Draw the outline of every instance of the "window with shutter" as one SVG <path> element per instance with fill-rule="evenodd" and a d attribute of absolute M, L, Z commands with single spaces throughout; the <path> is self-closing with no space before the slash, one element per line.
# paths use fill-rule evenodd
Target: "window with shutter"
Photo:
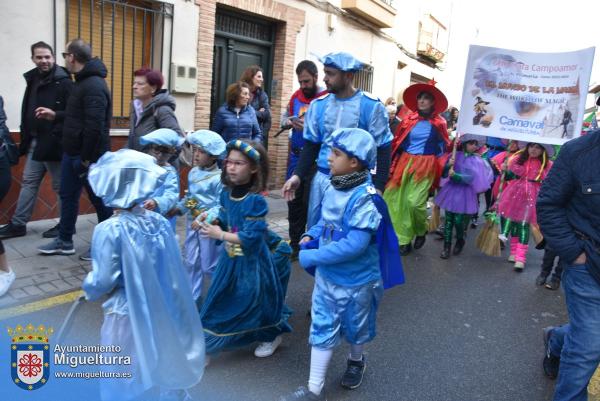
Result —
<path fill-rule="evenodd" d="M 93 55 L 102 59 L 108 70 L 107 83 L 112 93 L 113 107 L 113 128 L 127 128 L 132 97 L 133 72 L 144 65 L 161 71 L 165 47 L 165 26 L 172 27 L 173 5 L 156 1 L 132 0 L 66 0 L 66 32 L 68 40 L 80 37 L 92 45 Z M 163 71 L 164 78 L 168 81 L 169 71 Z M 168 31 L 168 37 L 172 38 L 172 32 Z"/>

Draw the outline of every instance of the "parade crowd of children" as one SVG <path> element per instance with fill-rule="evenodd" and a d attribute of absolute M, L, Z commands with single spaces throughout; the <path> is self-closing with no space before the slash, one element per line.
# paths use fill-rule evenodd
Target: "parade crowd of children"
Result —
<path fill-rule="evenodd" d="M 90 169 L 89 180 L 94 192 L 116 213 L 96 227 L 92 241 L 92 269 L 82 286 L 89 301 L 106 296 L 101 337 L 102 344 L 120 343 L 133 358 L 133 376 L 128 380 L 102 382 L 101 389 L 102 400 L 192 400 L 186 390 L 199 383 L 206 365 L 221 352 L 253 345 L 256 358 L 270 357 L 277 350 L 285 333 L 289 333 L 291 309 L 286 305 L 286 293 L 291 270 L 291 246 L 267 226 L 268 205 L 264 195 L 269 178 L 269 160 L 262 144 L 241 138 L 226 143 L 218 133 L 201 129 L 183 137 L 171 129 L 159 129 L 139 138 L 147 153 L 127 149 L 107 153 Z M 364 348 L 376 336 L 377 310 L 385 289 L 404 283 L 401 255 L 412 250 L 413 237 L 418 250 L 424 243 L 424 222 L 411 222 L 411 235 L 396 235 L 404 211 L 390 204 L 396 198 L 388 194 L 411 197 L 408 184 L 419 186 L 446 216 L 439 232 L 443 238 L 442 259 L 460 255 L 466 244 L 467 224 L 480 213 L 480 194 L 489 193 L 488 208 L 501 218 L 501 229 L 495 240 L 508 247 L 508 259 L 517 271 L 524 270 L 530 236 L 537 228 L 535 203 L 541 184 L 552 165 L 553 147 L 541 144 L 505 141 L 506 150 L 492 157 L 486 156 L 486 138 L 468 134 L 432 138 L 445 125 L 423 112 L 411 126 L 401 125 L 404 135 L 394 146 L 404 154 L 393 166 L 387 198 L 374 188 L 371 172 L 377 165 L 378 146 L 372 134 L 360 128 L 339 128 L 330 133 L 328 154 L 329 182 L 324 191 L 319 219 L 300 239 L 299 265 L 315 277 L 311 308 L 310 345 L 310 369 L 307 383 L 280 400 L 326 400 L 325 378 L 334 350 L 344 341 L 349 344 L 346 370 L 341 376 L 340 386 L 353 390 L 361 385 L 367 363 Z M 193 151 L 193 165 L 187 176 L 187 188 L 181 197 L 178 170 L 169 163 L 186 140 Z M 547 248 L 543 268 L 535 283 L 557 289 L 560 283 L 560 267 L 551 275 L 556 253 Z M 186 215 L 186 231 L 182 252 L 175 231 L 177 217 Z M 413 91 L 420 104 L 433 104 L 435 96 Z M 424 180 L 415 179 L 421 168 Z"/>

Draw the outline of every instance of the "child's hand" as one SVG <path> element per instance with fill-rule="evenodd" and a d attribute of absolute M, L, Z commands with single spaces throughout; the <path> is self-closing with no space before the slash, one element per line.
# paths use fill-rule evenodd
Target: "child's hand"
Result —
<path fill-rule="evenodd" d="M 152 210 L 152 211 L 156 209 L 157 205 L 156 201 L 152 200 L 154 199 L 150 199 L 145 201 L 144 202 L 142 206 L 142 207 L 148 210 Z"/>
<path fill-rule="evenodd" d="M 223 231 L 220 226 L 216 225 L 206 224 L 208 223 L 202 223 L 200 227 L 200 230 L 201 234 L 210 238 L 217 239 L 221 239 L 221 237 L 223 233 Z"/>
<path fill-rule="evenodd" d="M 449 177 L 453 177 L 455 175 L 455 171 L 454 171 L 453 167 L 451 167 L 448 173 Z"/>
<path fill-rule="evenodd" d="M 200 216 L 197 217 L 199 218 L 194 219 L 191 224 L 191 229 L 195 231 L 198 231 L 201 227 L 203 223 L 200 221 L 199 220 Z"/>
<path fill-rule="evenodd" d="M 204 211 L 206 212 L 203 212 L 197 217 L 195 221 L 202 222 L 204 222 L 206 219 L 208 215 L 208 212 Z"/>
<path fill-rule="evenodd" d="M 299 242 L 299 244 L 302 244 L 308 242 L 312 240 L 312 237 L 308 236 L 304 236 Z"/>

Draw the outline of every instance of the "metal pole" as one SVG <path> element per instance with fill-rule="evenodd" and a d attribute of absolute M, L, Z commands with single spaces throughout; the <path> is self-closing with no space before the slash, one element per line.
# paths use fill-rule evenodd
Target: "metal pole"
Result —
<path fill-rule="evenodd" d="M 111 28 L 112 32 L 111 37 L 111 68 L 110 72 L 111 82 L 111 93 L 113 96 L 113 100 L 114 98 L 114 48 L 115 26 L 115 3 L 112 3 L 112 19 Z"/>
<path fill-rule="evenodd" d="M 79 0 L 78 5 L 78 30 L 77 37 L 80 38 L 81 36 L 81 14 L 82 4 L 82 0 Z"/>
<path fill-rule="evenodd" d="M 122 14 L 122 35 L 121 64 L 121 111 L 120 116 L 124 116 L 124 74 L 125 68 L 124 70 L 125 58 L 125 31 L 126 23 L 125 25 L 126 15 L 126 9 L 124 4 L 122 7 L 123 16 Z"/>

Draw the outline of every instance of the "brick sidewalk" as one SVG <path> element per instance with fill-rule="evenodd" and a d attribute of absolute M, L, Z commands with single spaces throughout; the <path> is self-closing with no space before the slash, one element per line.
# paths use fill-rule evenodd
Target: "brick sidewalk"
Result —
<path fill-rule="evenodd" d="M 95 214 L 79 216 L 76 228 L 77 234 L 73 237 L 76 254 L 68 256 L 46 256 L 38 253 L 37 247 L 51 241 L 40 236 L 43 232 L 57 224 L 57 219 L 42 220 L 29 223 L 27 227 L 27 236 L 3 240 L 9 265 L 15 272 L 17 278 L 6 295 L 0 297 L 0 309 L 37 301 L 53 296 L 80 289 L 82 281 L 91 268 L 91 263 L 79 260 L 79 255 L 88 249 L 96 222 Z M 284 238 L 288 239 L 288 232 L 287 209 L 285 201 L 274 193 L 267 198 L 269 205 L 268 223 L 271 229 Z M 185 238 L 185 218 L 178 218 L 177 231 L 182 245 Z"/>

